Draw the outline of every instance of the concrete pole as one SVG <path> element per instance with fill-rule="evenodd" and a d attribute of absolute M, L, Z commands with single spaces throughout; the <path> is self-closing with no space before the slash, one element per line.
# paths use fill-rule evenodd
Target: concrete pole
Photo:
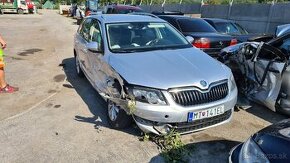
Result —
<path fill-rule="evenodd" d="M 162 9 L 164 13 L 164 6 L 166 2 L 166 0 L 164 0 L 162 4 Z"/>
<path fill-rule="evenodd" d="M 231 11 L 231 10 L 233 3 L 234 0 L 230 0 L 229 2 L 229 6 L 228 10 L 227 19 L 230 19 Z"/>
<path fill-rule="evenodd" d="M 181 5 L 183 1 L 184 0 L 180 0 L 179 5 L 179 12 L 181 12 Z"/>

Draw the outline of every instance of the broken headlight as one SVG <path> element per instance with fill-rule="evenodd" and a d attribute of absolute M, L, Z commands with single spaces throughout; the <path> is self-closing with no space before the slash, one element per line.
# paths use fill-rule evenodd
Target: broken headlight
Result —
<path fill-rule="evenodd" d="M 229 90 L 233 91 L 236 87 L 236 83 L 233 75 L 231 75 L 230 80 L 231 84 L 230 87 L 231 89 Z"/>
<path fill-rule="evenodd" d="M 145 102 L 145 103 L 161 105 L 165 105 L 167 104 L 165 99 L 163 95 L 160 90 L 151 89 L 147 88 L 139 87 L 131 87 L 133 88 L 129 88 L 129 90 L 130 94 L 134 96 L 136 101 Z"/>

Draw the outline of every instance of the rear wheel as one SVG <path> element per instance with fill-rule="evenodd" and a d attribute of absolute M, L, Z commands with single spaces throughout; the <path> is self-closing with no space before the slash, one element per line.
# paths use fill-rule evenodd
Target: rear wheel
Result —
<path fill-rule="evenodd" d="M 24 10 L 22 9 L 18 9 L 17 12 L 19 14 L 24 14 Z"/>
<path fill-rule="evenodd" d="M 112 128 L 117 129 L 121 129 L 129 127 L 132 123 L 132 117 L 130 116 L 122 109 L 113 102 L 112 101 L 108 101 L 108 116 L 109 122 L 112 127 Z"/>
<path fill-rule="evenodd" d="M 76 72 L 79 77 L 84 77 L 84 74 L 80 66 L 80 63 L 77 55 L 75 55 L 75 64 Z"/>

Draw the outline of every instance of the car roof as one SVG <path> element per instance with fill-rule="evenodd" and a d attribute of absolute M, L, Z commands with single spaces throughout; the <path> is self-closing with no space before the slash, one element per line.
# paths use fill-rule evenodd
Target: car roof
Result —
<path fill-rule="evenodd" d="M 208 20 L 214 22 L 212 23 L 225 22 L 232 22 L 234 21 L 225 19 L 217 18 L 203 18 L 204 20 Z"/>
<path fill-rule="evenodd" d="M 141 13 L 136 13 L 135 15 L 133 14 L 101 14 L 88 16 L 94 18 L 95 18 L 99 20 L 103 23 L 111 23 L 128 22 L 167 22 L 151 14 Z M 143 14 L 145 15 L 142 15 Z"/>

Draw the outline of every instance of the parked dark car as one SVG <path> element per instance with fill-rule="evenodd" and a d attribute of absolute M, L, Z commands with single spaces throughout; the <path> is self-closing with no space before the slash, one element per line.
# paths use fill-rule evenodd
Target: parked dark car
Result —
<path fill-rule="evenodd" d="M 184 16 L 170 15 L 159 15 L 159 17 L 167 21 L 182 33 L 182 34 L 186 36 L 190 36 L 194 38 L 194 40 L 192 43 L 195 47 L 199 48 L 208 54 L 213 57 L 217 57 L 217 56 L 220 52 L 220 50 L 228 46 L 237 44 L 237 40 L 231 36 L 230 35 L 222 34 L 218 33 L 211 25 L 204 20 L 200 18 L 192 18 Z"/>
<path fill-rule="evenodd" d="M 269 163 L 289 163 L 290 161 L 290 119 L 287 119 L 273 125 L 267 127 L 256 133 L 252 136 L 244 143 L 238 145 L 231 150 L 229 160 L 230 163 L 246 163 L 250 162 Z"/>
<path fill-rule="evenodd" d="M 222 33 L 234 36 L 238 41 L 238 42 L 255 41 L 265 41 L 269 40 L 273 38 L 273 35 L 267 34 L 258 34 L 250 33 L 244 28 L 241 25 L 234 21 L 225 19 L 213 18 L 204 18 L 204 20 L 208 22 L 211 25 L 220 33 Z"/>
<path fill-rule="evenodd" d="M 103 12 L 105 14 L 126 14 L 134 12 L 144 12 L 140 7 L 129 5 L 125 5 L 114 4 L 106 6 Z"/>

